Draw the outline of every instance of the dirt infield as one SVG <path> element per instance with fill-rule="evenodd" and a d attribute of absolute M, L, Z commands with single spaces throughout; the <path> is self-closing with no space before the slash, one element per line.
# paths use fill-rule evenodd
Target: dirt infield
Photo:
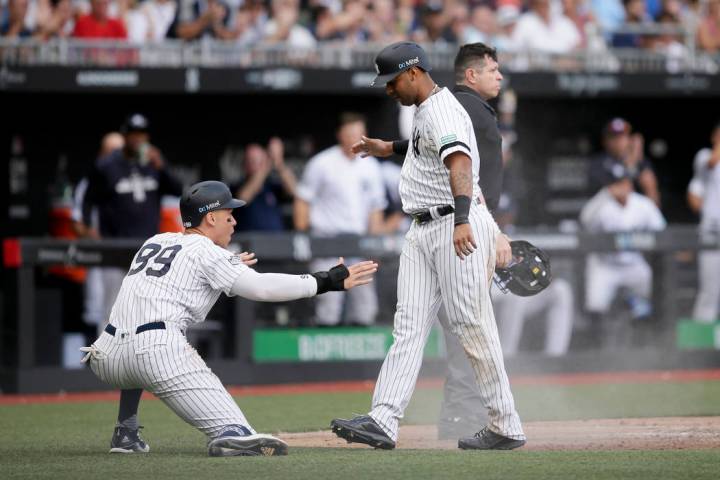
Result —
<path fill-rule="evenodd" d="M 666 417 L 661 418 L 627 419 L 604 419 L 596 420 L 528 422 L 524 424 L 528 442 L 523 450 L 537 451 L 568 450 L 663 450 L 720 448 L 720 417 Z M 398 449 L 457 449 L 457 441 L 436 441 L 436 426 L 401 426 Z M 279 435 L 293 447 L 338 447 L 369 448 L 365 445 L 349 444 L 334 435 L 329 431 L 301 433 L 288 433 Z"/>

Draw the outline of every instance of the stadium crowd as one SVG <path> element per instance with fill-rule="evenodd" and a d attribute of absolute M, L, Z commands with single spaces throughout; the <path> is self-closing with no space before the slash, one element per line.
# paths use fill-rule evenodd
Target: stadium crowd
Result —
<path fill-rule="evenodd" d="M 207 37 L 233 42 L 244 47 L 261 45 L 284 44 L 292 48 L 313 48 L 320 42 L 337 42 L 355 44 L 367 42 L 388 43 L 404 39 L 430 44 L 461 44 L 481 41 L 495 46 L 501 51 L 535 50 L 550 53 L 567 53 L 578 49 L 639 48 L 665 52 L 680 49 L 687 40 L 694 40 L 701 50 L 714 54 L 720 47 L 720 0 L 360 0 L 0 0 L 0 36 L 5 38 L 32 37 L 39 39 L 68 38 L 125 40 L 137 44 L 160 42 L 167 38 L 193 40 Z"/>

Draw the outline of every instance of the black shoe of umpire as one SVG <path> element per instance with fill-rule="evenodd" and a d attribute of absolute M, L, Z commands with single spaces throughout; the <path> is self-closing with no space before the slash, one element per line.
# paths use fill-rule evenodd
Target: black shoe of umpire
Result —
<path fill-rule="evenodd" d="M 487 419 L 480 419 L 475 417 L 465 416 L 457 416 L 453 417 L 444 417 L 439 420 L 437 426 L 438 440 L 456 440 L 460 438 L 472 436 L 480 426 L 486 423 Z"/>
<path fill-rule="evenodd" d="M 461 438 L 458 443 L 458 448 L 466 450 L 470 449 L 483 450 L 510 450 L 521 447 L 526 444 L 526 440 L 518 440 L 509 438 L 490 431 L 488 427 L 484 427 L 472 437 L 466 438 Z"/>
<path fill-rule="evenodd" d="M 346 439 L 348 443 L 354 442 L 366 444 L 376 448 L 385 449 L 395 449 L 395 442 L 391 440 L 378 424 L 369 416 L 364 416 L 357 416 L 349 420 L 341 419 L 335 419 L 331 421 L 331 427 L 333 432 L 339 437 Z"/>

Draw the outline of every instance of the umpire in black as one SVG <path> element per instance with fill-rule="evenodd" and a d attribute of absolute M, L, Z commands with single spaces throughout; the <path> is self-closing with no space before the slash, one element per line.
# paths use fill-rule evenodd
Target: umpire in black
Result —
<path fill-rule="evenodd" d="M 496 112 L 487 101 L 499 95 L 502 78 L 497 60 L 496 50 L 482 43 L 474 43 L 461 46 L 454 63 L 455 84 L 452 90 L 456 98 L 470 116 L 474 129 L 480 160 L 480 184 L 486 205 L 491 212 L 496 210 L 501 194 L 503 170 L 501 134 L 498 127 Z M 473 433 L 487 422 L 487 414 L 482 403 L 473 371 L 461 345 L 454 335 L 445 335 L 447 351 L 448 371 L 444 387 L 444 395 L 438 425 L 438 436 L 442 439 L 453 439 Z M 393 153 L 404 156 L 407 152 L 409 140 L 391 142 L 363 137 L 353 148 L 356 153 L 385 158 Z M 512 257 L 508 238 L 501 234 L 497 240 L 497 266 L 506 266 Z M 445 331 L 449 331 L 446 315 L 441 308 L 439 319 Z"/>

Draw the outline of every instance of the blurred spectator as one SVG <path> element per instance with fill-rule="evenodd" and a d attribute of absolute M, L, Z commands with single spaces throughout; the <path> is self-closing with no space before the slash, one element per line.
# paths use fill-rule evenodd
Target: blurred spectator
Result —
<path fill-rule="evenodd" d="M 562 10 L 564 15 L 574 23 L 581 37 L 580 47 L 584 48 L 588 46 L 588 34 L 593 35 L 592 29 L 595 28 L 595 20 L 591 12 L 586 5 L 586 0 L 562 0 Z"/>
<path fill-rule="evenodd" d="M 295 194 L 296 184 L 295 174 L 284 163 L 284 147 L 281 139 L 274 137 L 270 140 L 267 150 L 263 149 L 259 144 L 253 143 L 246 146 L 243 161 L 244 177 L 240 185 L 232 189 L 237 197 L 248 204 L 241 209 L 236 209 L 233 213 L 237 221 L 236 231 L 280 231 L 284 230 L 281 202 L 292 200 Z M 274 171 L 279 178 L 272 176 Z"/>
<path fill-rule="evenodd" d="M 537 51 L 558 54 L 567 53 L 579 47 L 581 41 L 581 37 L 576 26 L 568 17 L 561 13 L 553 14 L 551 11 L 550 0 L 531 0 L 531 7 L 529 11 L 520 16 L 514 31 L 513 40 L 516 48 L 521 51 Z"/>
<path fill-rule="evenodd" d="M 136 43 L 153 42 L 158 42 L 165 39 L 176 15 L 177 5 L 175 0 L 143 0 L 133 8 L 128 10 L 125 16 L 125 21 L 128 32 L 128 39 L 132 42 Z"/>
<path fill-rule="evenodd" d="M 264 34 L 265 26 L 268 20 L 268 12 L 263 0 L 245 0 L 238 11 L 236 17 L 236 23 L 235 27 L 237 34 L 237 40 L 240 45 L 253 45 L 262 40 Z"/>
<path fill-rule="evenodd" d="M 612 32 L 618 29 L 625 21 L 625 10 L 622 0 L 590 0 L 591 10 L 594 16 L 597 20 L 601 28 L 605 32 Z"/>
<path fill-rule="evenodd" d="M 606 164 L 604 186 L 583 208 L 580 215 L 580 221 L 585 230 L 592 233 L 606 232 L 623 233 L 663 230 L 666 226 L 665 218 L 655 204 L 648 198 L 633 191 L 632 174 L 620 163 Z M 590 254 L 587 260 L 586 271 L 586 308 L 589 313 L 597 317 L 608 312 L 618 291 L 622 288 L 630 293 L 625 300 L 632 313 L 633 318 L 638 320 L 649 317 L 652 313 L 651 297 L 652 287 L 652 271 L 648 263 L 640 252 L 625 251 L 614 253 Z"/>
<path fill-rule="evenodd" d="M 0 36 L 7 38 L 24 38 L 32 36 L 33 32 L 26 27 L 25 23 L 28 10 L 29 0 L 8 0 L 7 10 L 2 10 L 3 15 L 0 19 Z"/>
<path fill-rule="evenodd" d="M 625 11 L 625 20 L 621 28 L 628 27 L 634 27 L 652 24 L 652 20 L 647 12 L 645 0 L 623 0 Z M 612 46 L 616 48 L 644 48 L 648 46 L 650 42 L 646 36 L 636 33 L 615 33 L 612 37 Z"/>
<path fill-rule="evenodd" d="M 372 8 L 366 20 L 365 27 L 367 28 L 369 36 L 368 41 L 383 44 L 387 44 L 396 42 L 405 39 L 409 22 L 403 26 L 398 13 L 403 11 L 395 8 L 393 0 L 373 0 L 371 4 Z"/>
<path fill-rule="evenodd" d="M 468 7 L 465 3 L 457 2 L 449 2 L 447 9 L 449 29 L 458 43 L 463 44 L 464 33 L 470 25 L 470 11 Z"/>
<path fill-rule="evenodd" d="M 650 162 L 644 155 L 644 140 L 642 134 L 638 133 L 631 134 L 631 125 L 625 120 L 621 118 L 614 118 L 603 128 L 603 145 L 604 151 L 591 160 L 589 183 L 593 191 L 602 187 L 607 176 L 607 170 L 618 164 L 623 165 L 638 188 L 657 205 L 660 206 L 660 196 L 657 179 Z"/>
<path fill-rule="evenodd" d="M 81 16 L 77 20 L 73 33 L 73 37 L 94 39 L 108 38 L 123 39 L 127 38 L 127 32 L 124 23 L 120 20 L 110 17 L 108 13 L 109 0 L 91 0 L 91 9 L 89 14 Z"/>
<path fill-rule="evenodd" d="M 296 230 L 307 231 L 314 235 L 330 237 L 345 234 L 363 235 L 381 233 L 383 228 L 383 211 L 387 204 L 380 166 L 374 157 L 363 157 L 352 154 L 352 145 L 360 141 L 367 132 L 364 117 L 351 113 L 344 113 L 341 117 L 337 133 L 338 144 L 319 153 L 310 159 L 298 186 L 294 209 L 294 219 Z M 340 323 L 343 310 L 343 300 L 347 294 L 348 303 L 345 309 L 348 324 L 369 325 L 373 323 L 378 310 L 377 295 L 372 284 L 346 292 L 330 292 L 316 299 L 315 321 L 317 325 L 328 326 Z M 337 263 L 337 258 L 316 258 L 311 263 L 311 271 L 324 270 Z M 352 264 L 354 260 L 346 259 L 346 263 Z"/>
<path fill-rule="evenodd" d="M 511 52 L 517 49 L 513 39 L 515 27 L 520 16 L 520 9 L 514 6 L 509 5 L 507 6 L 502 6 L 497 10 L 496 19 L 498 30 L 496 37 L 495 35 L 494 44 L 498 51 L 507 51 Z"/>
<path fill-rule="evenodd" d="M 720 0 L 709 0 L 707 4 L 707 12 L 700 21 L 697 33 L 698 46 L 702 49 L 710 53 L 716 53 L 720 48 Z"/>
<path fill-rule="evenodd" d="M 693 211 L 701 215 L 700 228 L 701 233 L 720 233 L 720 122 L 714 127 L 711 137 L 712 148 L 702 148 L 696 155 L 694 161 L 694 175 L 688 187 L 688 202 Z M 711 323 L 717 320 L 720 303 L 720 250 L 702 250 L 698 256 L 699 280 L 699 291 L 694 305 L 693 316 L 696 320 L 705 323 Z"/>
<path fill-rule="evenodd" d="M 687 49 L 680 36 L 682 26 L 680 22 L 679 17 L 669 11 L 663 11 L 658 18 L 658 22 L 660 26 L 670 29 L 670 31 L 664 32 L 652 38 L 651 42 L 652 50 L 656 52 L 664 54 L 668 59 L 666 63 L 666 67 L 669 72 L 674 73 L 678 72 L 683 66 L 688 53 Z M 674 34 L 672 30 L 676 31 Z"/>
<path fill-rule="evenodd" d="M 37 33 L 38 37 L 45 39 L 58 37 L 63 38 L 71 36 L 74 30 L 75 25 L 71 0 L 52 0 L 52 9 L 50 13 L 42 23 L 39 23 Z"/>
<path fill-rule="evenodd" d="M 696 32 L 699 27 L 704 11 L 704 0 L 685 0 L 680 7 L 680 13 L 679 13 L 681 21 L 687 31 Z"/>
<path fill-rule="evenodd" d="M 368 34 L 364 27 L 368 11 L 365 2 L 360 0 L 345 0 L 342 11 L 333 15 L 329 9 L 325 8 L 322 15 L 319 14 L 315 32 L 316 37 L 320 40 L 343 40 L 349 43 L 355 43 L 367 41 Z"/>
<path fill-rule="evenodd" d="M 646 9 L 651 18 L 659 18 L 663 10 L 663 6 L 666 2 L 666 0 L 644 0 L 646 5 Z"/>
<path fill-rule="evenodd" d="M 491 8 L 485 5 L 481 5 L 472 9 L 470 20 L 470 25 L 464 30 L 462 38 L 462 43 L 466 44 L 479 42 L 494 45 L 494 38 L 497 33 L 498 28 L 496 20 L 496 14 Z"/>
<path fill-rule="evenodd" d="M 442 4 L 432 2 L 422 6 L 420 10 L 420 24 L 418 28 L 412 32 L 412 39 L 419 43 L 424 43 L 453 44 L 457 42 L 457 39 L 450 28 L 448 15 L 444 12 Z"/>
<path fill-rule="evenodd" d="M 265 25 L 264 38 L 264 42 L 270 44 L 279 43 L 283 43 L 290 47 L 304 49 L 313 48 L 316 44 L 316 40 L 307 28 L 299 24 L 299 0 L 272 0 L 271 5 L 272 18 Z"/>
<path fill-rule="evenodd" d="M 123 125 L 124 146 L 99 159 L 88 177 L 88 184 L 82 207 L 82 222 L 86 228 L 86 235 L 92 238 L 146 238 L 159 232 L 161 201 L 163 195 L 181 196 L 182 192 L 182 185 L 167 171 L 164 158 L 159 150 L 149 143 L 149 123 L 142 114 L 132 114 Z M 114 301 L 126 272 L 124 268 L 106 267 L 103 271 L 103 281 L 105 308 L 104 321 L 108 319 Z M 99 231 L 92 228 L 93 209 L 97 210 Z"/>
<path fill-rule="evenodd" d="M 235 21 L 234 10 L 223 0 L 179 0 L 177 11 L 173 24 L 170 28 L 170 34 L 185 40 L 197 39 L 206 36 L 214 37 L 220 39 L 233 39 L 237 37 L 237 32 L 235 28 Z"/>

